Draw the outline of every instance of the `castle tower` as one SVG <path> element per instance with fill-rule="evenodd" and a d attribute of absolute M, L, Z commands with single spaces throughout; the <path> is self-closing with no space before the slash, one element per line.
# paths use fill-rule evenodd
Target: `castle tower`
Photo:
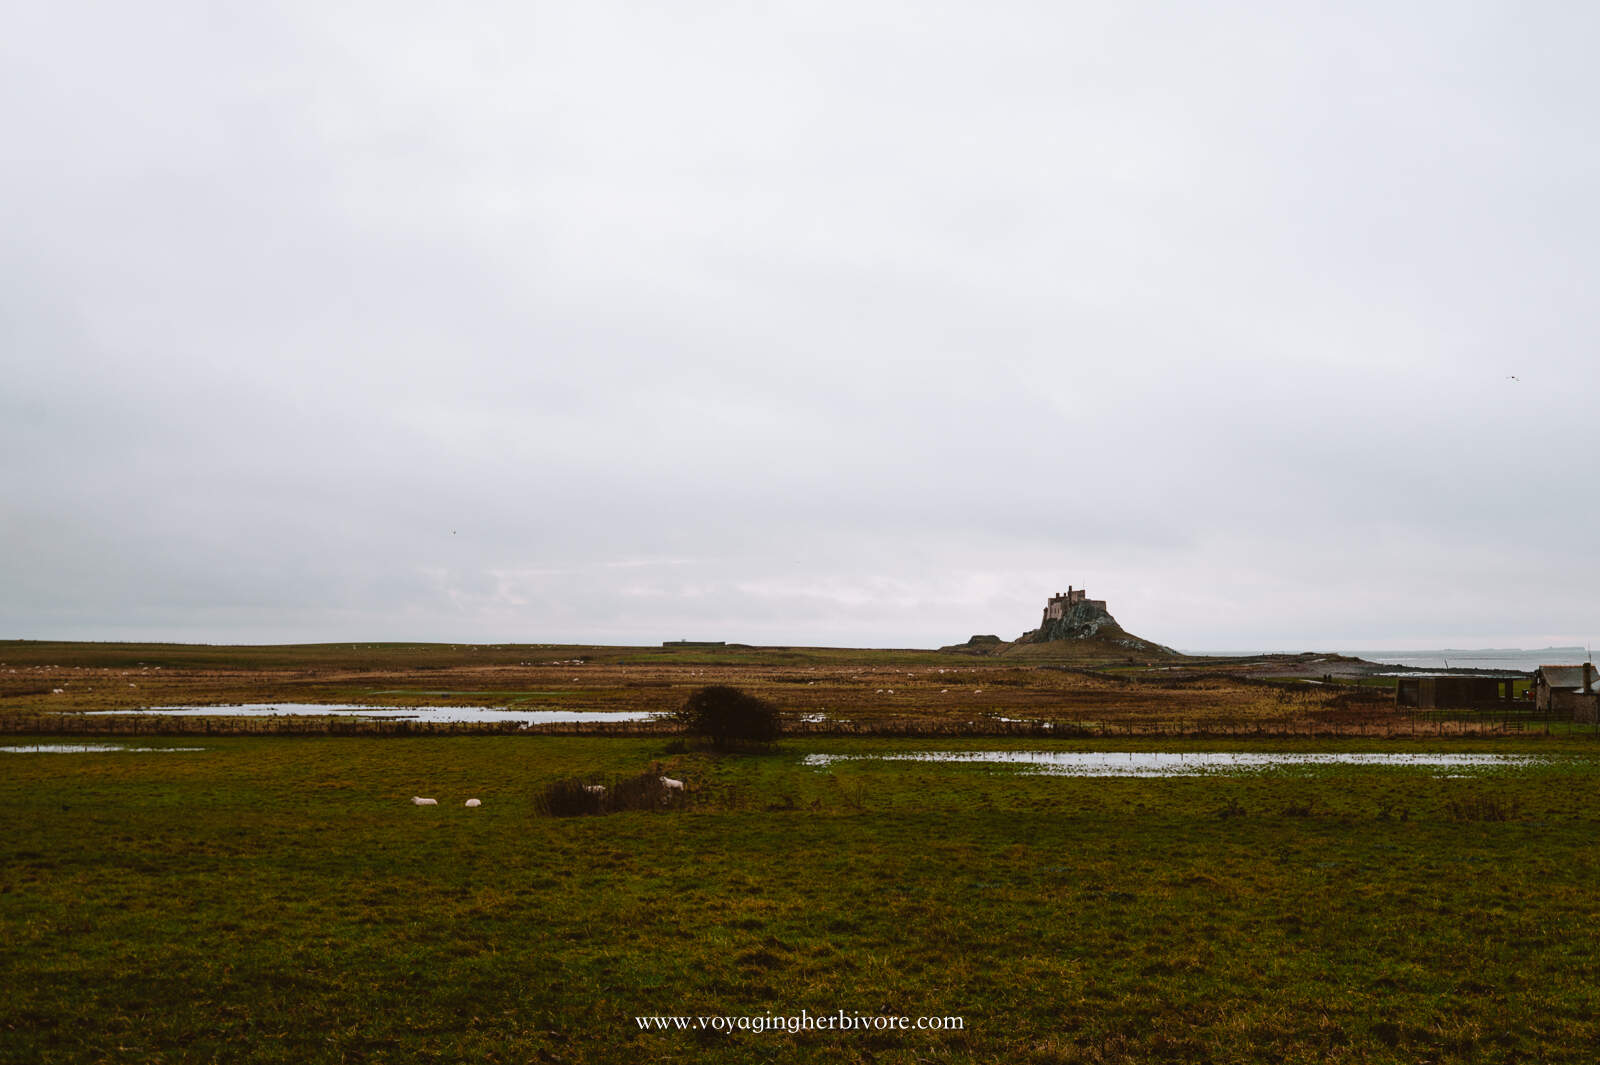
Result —
<path fill-rule="evenodd" d="M 1066 592 L 1059 592 L 1048 598 L 1041 622 L 1041 626 L 1064 617 L 1066 613 L 1074 607 L 1083 604 L 1089 604 L 1103 611 L 1107 608 L 1105 601 L 1088 600 L 1086 588 L 1076 588 L 1070 585 Z"/>

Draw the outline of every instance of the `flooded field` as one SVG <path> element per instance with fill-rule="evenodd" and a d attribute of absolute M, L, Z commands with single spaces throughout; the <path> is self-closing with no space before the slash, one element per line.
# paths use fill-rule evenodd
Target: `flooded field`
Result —
<path fill-rule="evenodd" d="M 168 706 L 114 711 L 88 711 L 85 716 L 136 714 L 156 716 L 197 717 L 339 716 L 375 720 L 401 720 L 440 723 L 511 722 L 525 724 L 619 722 L 647 720 L 657 715 L 644 711 L 580 711 L 519 709 L 511 710 L 478 706 L 419 706 L 399 708 L 352 704 L 278 703 Z"/>
<path fill-rule="evenodd" d="M 1580 733 L 1600 739 L 1600 731 L 1522 705 L 1480 711 L 1436 711 L 1396 706 L 1392 679 L 1372 676 L 1377 667 L 1313 655 L 1247 661 L 1195 659 L 1149 663 L 1083 658 L 1046 663 L 944 652 L 782 648 L 701 649 L 428 645 L 229 648 L 170 645 L 87 645 L 0 641 L 0 730 L 12 732 L 207 732 L 226 727 L 253 732 L 517 731 L 521 729 L 667 731 L 671 714 L 695 691 L 708 685 L 730 685 L 775 704 L 798 733 L 841 735 L 1191 737 L 1437 737 Z"/>
<path fill-rule="evenodd" d="M 158 753 L 203 751 L 201 747 L 129 747 L 119 744 L 34 744 L 22 745 L 0 746 L 0 753 L 15 754 L 70 754 L 93 753 Z"/>
<path fill-rule="evenodd" d="M 1546 760 L 1532 756 L 1509 754 L 1412 752 L 1088 752 L 1003 750 L 904 752 L 880 755 L 851 755 L 809 754 L 802 764 L 823 769 L 842 762 L 879 761 L 903 761 L 1005 765 L 1045 774 L 1092 777 L 1163 777 L 1225 775 L 1321 766 L 1389 767 L 1443 769 L 1471 772 L 1517 769 Z"/>
<path fill-rule="evenodd" d="M 372 1060 L 374 1048 L 399 1048 L 392 1060 L 553 1061 L 590 1065 L 632 1060 L 867 1061 L 859 1035 L 812 1042 L 770 1032 L 709 1049 L 670 1032 L 627 1031 L 628 1012 L 725 1001 L 730 1014 L 907 1002 L 910 1013 L 968 1016 L 972 1036 L 876 1054 L 885 1061 L 1076 1062 L 1578 1062 L 1600 1041 L 1593 886 L 1600 878 L 1592 797 L 1600 780 L 1600 742 L 1544 739 L 1362 743 L 1174 741 L 1021 741 L 791 736 L 776 753 L 718 753 L 655 735 L 514 735 L 216 735 L 200 740 L 45 735 L 4 741 L 37 754 L 0 755 L 0 889 L 6 941 L 0 1062 Z M 557 818 L 537 802 L 555 781 L 620 782 L 647 772 L 685 782 L 682 804 Z M 170 743 L 206 753 L 117 754 Z M 1456 1054 L 1439 1052 L 1439 1032 L 1460 1030 Z M 1235 1052 L 1242 1031 L 1261 1052 Z M 1056 1032 L 1061 1055 L 1037 1049 Z"/>

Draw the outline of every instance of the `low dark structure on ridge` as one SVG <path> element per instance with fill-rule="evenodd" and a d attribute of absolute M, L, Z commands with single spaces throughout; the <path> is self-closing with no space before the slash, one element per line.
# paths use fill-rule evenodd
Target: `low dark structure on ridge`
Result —
<path fill-rule="evenodd" d="M 1396 689 L 1395 702 L 1398 707 L 1425 709 L 1486 709 L 1513 706 L 1515 682 L 1527 678 L 1518 674 L 1475 675 L 1418 674 L 1399 677 Z"/>

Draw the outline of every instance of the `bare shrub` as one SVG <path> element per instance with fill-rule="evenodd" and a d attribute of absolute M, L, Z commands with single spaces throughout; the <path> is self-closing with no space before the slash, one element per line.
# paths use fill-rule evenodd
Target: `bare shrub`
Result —
<path fill-rule="evenodd" d="M 540 813 L 550 816 L 563 817 L 604 813 L 604 794 L 590 790 L 593 785 L 577 778 L 566 778 L 549 783 L 536 801 L 536 807 Z"/>
<path fill-rule="evenodd" d="M 666 786 L 658 772 L 651 771 L 601 784 L 580 778 L 566 778 L 550 782 L 534 803 L 536 808 L 542 815 L 560 817 L 604 814 L 628 810 L 658 810 L 674 808 L 682 804 L 683 791 Z"/>
<path fill-rule="evenodd" d="M 608 790 L 606 796 L 612 810 L 656 810 L 672 804 L 680 792 L 666 788 L 659 773 L 648 772 L 616 782 Z"/>
<path fill-rule="evenodd" d="M 726 749 L 740 744 L 761 745 L 770 743 L 780 735 L 781 729 L 779 712 L 771 703 L 731 686 L 714 685 L 699 689 L 692 693 L 675 716 L 691 734 L 709 739 L 713 748 Z"/>

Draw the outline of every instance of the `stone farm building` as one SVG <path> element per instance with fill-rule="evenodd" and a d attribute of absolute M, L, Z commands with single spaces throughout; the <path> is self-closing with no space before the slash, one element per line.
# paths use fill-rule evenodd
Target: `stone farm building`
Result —
<path fill-rule="evenodd" d="M 1536 671 L 1533 682 L 1533 691 L 1536 709 L 1558 713 L 1571 713 L 1577 721 L 1594 721 L 1600 704 L 1600 677 L 1593 662 L 1579 665 L 1543 665 Z"/>

